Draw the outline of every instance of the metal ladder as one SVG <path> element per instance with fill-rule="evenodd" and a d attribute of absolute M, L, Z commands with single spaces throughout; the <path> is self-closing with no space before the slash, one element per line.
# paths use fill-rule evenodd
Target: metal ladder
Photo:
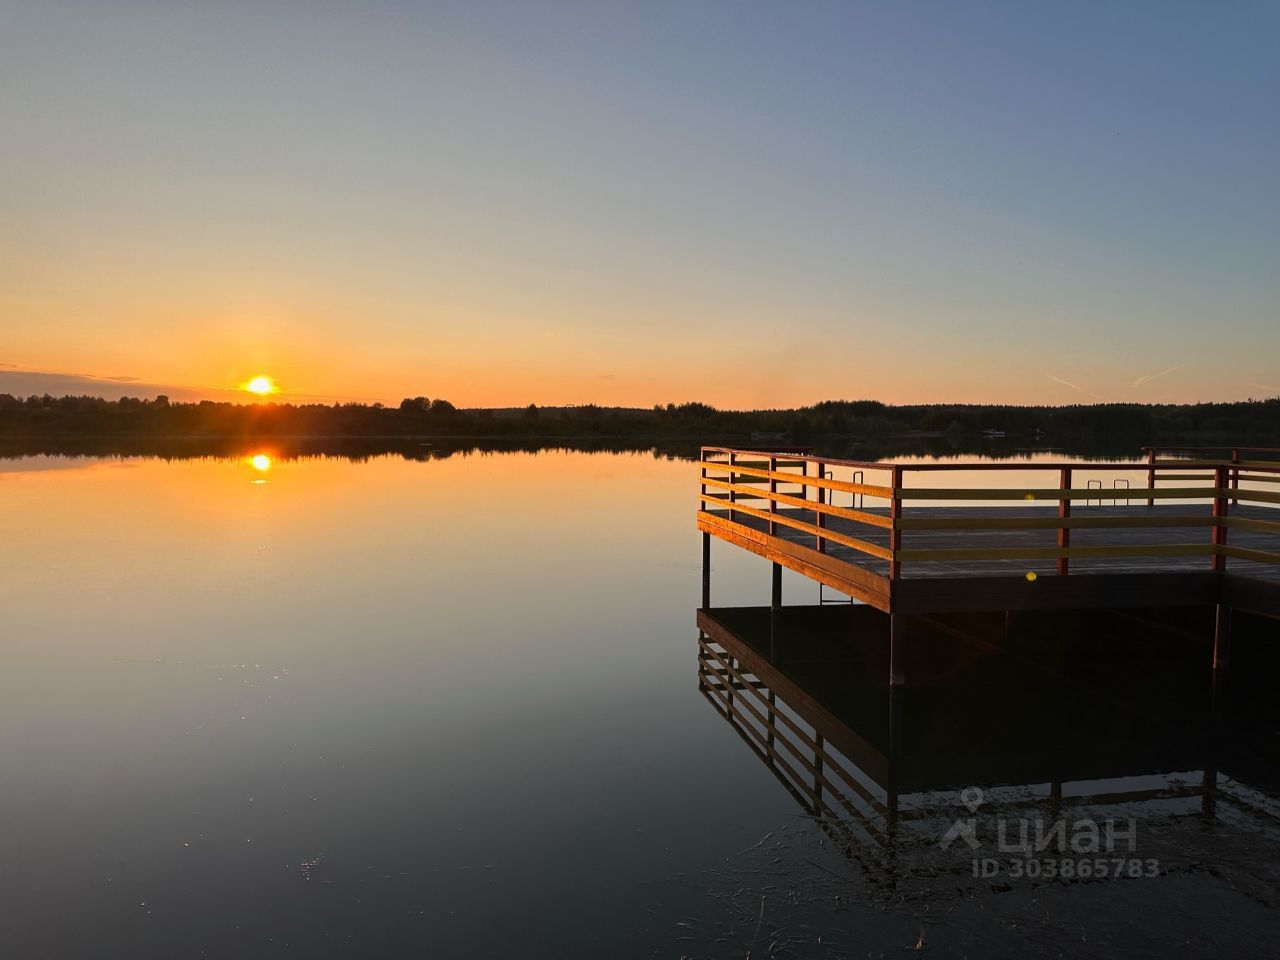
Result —
<path fill-rule="evenodd" d="M 855 600 L 851 597 L 838 596 L 830 598 L 825 598 L 825 586 L 819 581 L 818 586 L 820 605 L 831 604 L 854 604 Z M 861 509 L 864 502 L 863 494 L 851 493 L 850 509 Z M 852 474 L 852 483 L 861 484 L 865 483 L 865 474 L 863 470 L 855 470 Z M 824 479 L 834 479 L 834 470 L 822 470 L 819 475 Z M 829 491 L 829 497 L 834 497 L 834 491 Z"/>

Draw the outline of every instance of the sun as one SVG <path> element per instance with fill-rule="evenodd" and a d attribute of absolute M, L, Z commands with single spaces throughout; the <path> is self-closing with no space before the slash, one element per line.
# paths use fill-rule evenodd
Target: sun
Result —
<path fill-rule="evenodd" d="M 266 472 L 270 470 L 272 465 L 272 461 L 269 455 L 260 453 L 252 456 L 249 461 L 251 466 L 256 470 L 260 472 Z"/>
<path fill-rule="evenodd" d="M 278 392 L 279 388 L 271 377 L 264 375 L 257 375 L 242 385 L 242 389 L 259 396 L 266 396 Z"/>

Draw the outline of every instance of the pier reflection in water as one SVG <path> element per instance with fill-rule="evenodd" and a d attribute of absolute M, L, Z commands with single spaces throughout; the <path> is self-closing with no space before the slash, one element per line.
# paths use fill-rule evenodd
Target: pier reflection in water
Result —
<path fill-rule="evenodd" d="M 1213 611 L 1097 611 L 949 616 L 912 621 L 913 685 L 889 687 L 887 618 L 864 605 L 780 608 L 714 608 L 698 612 L 698 683 L 700 691 L 803 809 L 876 886 L 927 881 L 933 893 L 942 877 L 958 892 L 967 884 L 1001 889 L 1027 873 L 1071 872 L 1120 871 L 1123 879 L 1199 869 L 1230 872 L 1234 855 L 1229 837 L 1202 829 L 1220 820 L 1243 821 L 1260 843 L 1280 840 L 1280 795 L 1276 782 L 1276 706 L 1257 678 L 1275 672 L 1256 668 L 1275 653 L 1266 642 L 1275 622 L 1239 616 L 1240 661 L 1232 678 L 1209 670 Z M 1260 865 L 1245 854 L 1245 874 Z"/>

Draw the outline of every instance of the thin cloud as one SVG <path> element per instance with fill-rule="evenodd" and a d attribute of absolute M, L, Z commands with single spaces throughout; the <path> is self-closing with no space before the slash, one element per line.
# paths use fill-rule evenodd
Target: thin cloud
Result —
<path fill-rule="evenodd" d="M 150 382 L 131 376 L 116 376 L 102 377 L 89 374 L 45 372 L 18 368 L 11 364 L 0 364 L 0 393 L 23 397 L 34 395 L 73 396 L 96 396 L 113 401 L 126 396 L 150 399 L 162 394 L 174 401 L 189 402 L 204 400 L 239 402 L 254 402 L 243 391 L 230 387 L 207 384 L 170 384 Z M 277 400 L 284 403 L 372 402 L 370 398 L 296 392 L 286 388 Z"/>
<path fill-rule="evenodd" d="M 149 383 L 134 377 L 100 377 L 83 374 L 38 371 L 18 368 L 7 364 L 0 372 L 0 392 L 18 396 L 42 395 L 65 396 L 97 396 L 112 400 L 126 396 L 150 398 L 163 394 L 174 400 L 197 400 L 212 396 L 225 396 L 231 400 L 234 391 L 218 391 L 173 384 Z"/>

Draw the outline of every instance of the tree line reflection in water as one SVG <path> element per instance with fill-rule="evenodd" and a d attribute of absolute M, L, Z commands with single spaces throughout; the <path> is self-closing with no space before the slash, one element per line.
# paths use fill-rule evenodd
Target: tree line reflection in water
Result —
<path fill-rule="evenodd" d="M 239 460 L 264 454 L 277 463 L 316 456 L 362 462 L 383 456 L 419 462 L 488 454 L 556 452 L 649 454 L 662 459 L 697 460 L 703 443 L 750 444 L 748 437 L 701 437 L 686 439 L 623 438 L 579 439 L 534 438 L 530 439 L 361 437 L 97 437 L 89 436 L 38 438 L 0 437 L 0 460 L 39 457 L 68 458 L 153 458 L 168 461 L 201 460 Z M 1126 459 L 1139 457 L 1140 451 L 1134 444 L 1091 442 L 1060 446 L 1024 446 L 1011 441 L 987 441 L 957 448 L 938 438 L 908 437 L 871 443 L 826 441 L 804 447 L 816 454 L 836 458 L 876 459 L 919 457 L 960 457 L 984 460 L 1019 460 L 1048 455 L 1090 459 Z"/>

